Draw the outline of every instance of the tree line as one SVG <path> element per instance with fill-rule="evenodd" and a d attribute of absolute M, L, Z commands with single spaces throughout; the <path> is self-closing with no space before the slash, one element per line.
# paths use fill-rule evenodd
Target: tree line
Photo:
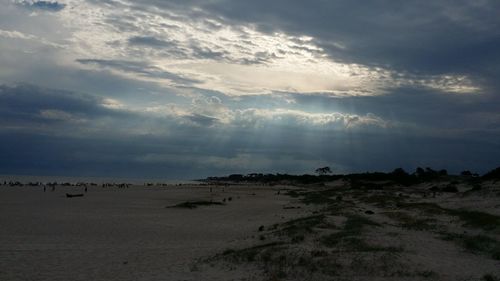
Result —
<path fill-rule="evenodd" d="M 425 168 L 419 167 L 412 173 L 407 172 L 402 168 L 397 168 L 390 172 L 372 172 L 345 174 L 333 174 L 332 169 L 327 166 L 315 169 L 315 174 L 294 175 L 277 173 L 276 174 L 266 173 L 234 174 L 228 176 L 218 177 L 208 177 L 204 181 L 219 181 L 238 182 L 261 183 L 281 182 L 286 181 L 307 184 L 331 181 L 342 179 L 354 181 L 360 181 L 364 180 L 371 181 L 390 181 L 405 185 L 409 185 L 424 182 L 431 181 L 450 176 L 457 176 L 473 180 L 500 180 L 500 167 L 497 168 L 481 176 L 479 174 L 471 172 L 467 170 L 463 171 L 458 175 L 449 175 L 446 169 L 435 170 L 428 167 Z"/>

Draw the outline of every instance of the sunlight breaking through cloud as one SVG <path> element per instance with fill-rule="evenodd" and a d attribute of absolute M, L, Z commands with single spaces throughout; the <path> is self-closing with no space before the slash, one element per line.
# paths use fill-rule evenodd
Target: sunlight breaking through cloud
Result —
<path fill-rule="evenodd" d="M 38 169 L 33 163 L 57 158 L 64 165 L 88 165 L 95 173 L 103 165 L 120 168 L 132 165 L 157 169 L 166 163 L 174 163 L 167 158 L 185 159 L 184 165 L 226 172 L 231 167 L 273 167 L 299 170 L 314 163 L 342 167 L 350 171 L 374 167 L 409 166 L 427 161 L 461 167 L 468 162 L 486 168 L 486 162 L 497 158 L 500 135 L 498 112 L 499 105 L 500 41 L 497 35 L 500 25 L 497 14 L 500 4 L 494 1 L 439 0 L 431 2 L 409 0 L 404 2 L 368 1 L 362 5 L 352 1 L 246 0 L 188 1 L 158 0 L 70 0 L 42 1 L 0 0 L 0 131 L 3 154 L 29 152 L 23 165 Z M 6 164 L 0 168 L 12 169 Z"/>
<path fill-rule="evenodd" d="M 71 1 L 67 4 L 72 8 L 63 10 L 58 14 L 66 27 L 72 30 L 71 38 L 73 54 L 69 54 L 78 63 L 96 62 L 95 68 L 114 67 L 113 71 L 133 79 L 153 81 L 165 86 L 189 85 L 188 81 L 197 81 L 197 88 L 216 90 L 228 95 L 243 95 L 266 94 L 278 91 L 302 93 L 321 93 L 338 96 L 359 96 L 385 94 L 385 89 L 403 85 L 413 85 L 416 78 L 422 84 L 447 92 L 477 92 L 481 88 L 471 85 L 470 78 L 451 74 L 434 77 L 412 77 L 379 67 L 373 67 L 338 62 L 317 45 L 314 38 L 309 36 L 295 36 L 277 32 L 269 34 L 258 31 L 255 27 L 230 25 L 222 20 L 206 17 L 191 19 L 187 15 L 177 14 L 173 12 L 153 9 L 134 9 L 134 4 L 126 2 L 113 2 L 113 5 L 76 1 Z M 130 60 L 130 58 L 140 58 L 135 64 L 141 64 L 144 71 L 131 72 L 129 67 L 116 67 L 119 63 Z M 182 77 L 186 80 L 179 81 L 170 77 Z M 158 75 L 158 70 L 170 76 Z M 107 62 L 106 66 L 97 62 Z"/>

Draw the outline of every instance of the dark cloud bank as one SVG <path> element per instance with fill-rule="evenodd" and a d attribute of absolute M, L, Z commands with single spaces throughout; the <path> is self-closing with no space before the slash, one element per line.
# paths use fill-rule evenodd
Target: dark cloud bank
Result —
<path fill-rule="evenodd" d="M 264 171 L 275 172 L 303 172 L 312 171 L 316 165 L 329 164 L 341 171 L 390 170 L 395 167 L 404 167 L 410 169 L 420 166 L 445 168 L 457 172 L 465 168 L 483 172 L 495 166 L 500 151 L 498 127 L 466 130 L 461 130 L 458 124 L 454 130 L 440 128 L 446 121 L 428 119 L 429 124 L 436 123 L 435 129 L 410 129 L 405 127 L 379 130 L 326 130 L 314 128 L 305 128 L 292 124 L 284 125 L 268 124 L 267 129 L 248 127 L 213 127 L 214 118 L 195 115 L 179 119 L 163 117 L 147 116 L 136 112 L 105 107 L 103 99 L 91 95 L 41 88 L 23 84 L 0 87 L 1 140 L 0 153 L 3 158 L 0 169 L 5 174 L 85 175 L 102 176 L 163 177 L 189 178 L 240 172 Z M 341 101 L 359 105 L 358 111 L 365 106 L 378 113 L 386 112 L 394 103 L 394 110 L 401 108 L 400 95 L 394 95 L 391 101 L 390 95 L 382 101 L 371 98 L 354 98 Z M 185 119 L 195 119 L 196 125 L 184 124 Z M 405 118 L 415 119 L 416 112 L 410 112 Z M 463 105 L 455 103 L 448 106 L 453 110 Z M 152 130 L 138 133 L 133 132 L 140 128 Z"/>
<path fill-rule="evenodd" d="M 497 1 L 457 1 L 445 0 L 425 2 L 415 0 L 407 1 L 368 1 L 361 3 L 349 1 L 304 1 L 298 0 L 254 1 L 236 0 L 210 1 L 196 0 L 179 2 L 175 1 L 161 1 L 149 0 L 140 2 L 144 6 L 150 5 L 170 10 L 177 10 L 225 20 L 230 23 L 252 23 L 265 32 L 285 31 L 287 34 L 310 35 L 322 46 L 331 53 L 333 58 L 368 65 L 381 65 L 411 71 L 423 71 L 427 73 L 487 71 L 490 69 L 476 67 L 480 65 L 494 66 L 499 59 L 500 50 L 496 47 L 500 41 L 498 13 L 500 5 Z M 193 11 L 193 7 L 201 8 Z"/>

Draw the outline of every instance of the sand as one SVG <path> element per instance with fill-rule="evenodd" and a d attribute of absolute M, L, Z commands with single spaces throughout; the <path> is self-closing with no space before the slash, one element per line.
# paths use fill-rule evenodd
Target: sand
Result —
<path fill-rule="evenodd" d="M 213 255 L 247 237 L 256 234 L 260 225 L 266 225 L 281 221 L 288 217 L 297 215 L 298 210 L 282 210 L 288 198 L 274 196 L 275 190 L 238 187 L 222 193 L 222 188 L 214 188 L 211 194 L 208 187 L 185 187 L 147 188 L 138 186 L 127 189 L 92 187 L 83 198 L 65 198 L 65 192 L 75 193 L 83 190 L 72 187 L 57 187 L 56 192 L 44 191 L 37 187 L 0 187 L 0 280 L 218 280 L 216 275 L 213 279 L 192 270 L 193 262 L 202 257 Z M 165 207 L 189 200 L 221 200 L 226 197 L 232 197 L 232 201 L 223 206 L 213 206 L 191 210 Z"/>
<path fill-rule="evenodd" d="M 488 235 L 497 239 L 498 231 L 485 231 L 467 228 L 445 216 L 433 218 L 442 219 L 444 227 L 426 231 L 404 228 L 387 214 L 394 207 L 378 206 L 365 200 L 362 193 L 345 194 L 341 202 L 349 202 L 341 213 L 327 212 L 323 204 L 304 204 L 300 197 L 286 195 L 286 189 L 307 190 L 303 187 L 281 186 L 270 187 L 250 186 L 212 187 L 192 185 L 188 186 L 111 188 L 91 187 L 83 198 L 66 198 L 65 193 L 83 193 L 83 187 L 57 187 L 56 191 L 43 192 L 42 187 L 0 187 L 0 280 L 425 280 L 483 280 L 488 274 L 495 278 L 500 275 L 500 261 L 483 254 L 467 251 L 457 243 L 441 239 L 437 236 L 442 230 Z M 257 259 L 246 262 L 231 260 L 221 253 L 229 249 L 242 249 L 277 241 L 287 242 L 289 238 L 277 235 L 277 229 L 294 219 L 319 214 L 324 214 L 332 227 L 317 226 L 306 232 L 303 241 L 287 244 L 291 250 L 271 249 L 289 256 L 305 252 L 309 253 L 325 252 L 327 256 L 310 263 L 304 262 L 297 268 L 292 261 L 280 267 L 281 276 Z M 352 214 L 365 217 L 377 223 L 377 227 L 368 226 L 360 238 L 373 245 L 396 247 L 402 251 L 378 251 L 359 252 L 334 249 L 321 246 L 321 237 L 341 230 L 347 219 Z M 442 194 L 435 198 L 422 196 L 419 200 L 452 208 L 467 207 L 496 214 L 500 205 L 499 197 L 483 196 L 479 193 L 463 198 L 456 194 Z M 195 209 L 165 208 L 187 201 L 209 201 L 222 202 L 225 198 L 225 205 L 201 206 Z M 308 269 L 313 263 L 323 264 L 334 259 L 339 268 L 333 279 L 316 267 Z M 421 216 L 420 210 L 404 209 L 412 215 Z M 333 183 L 323 189 L 336 188 L 343 183 Z M 376 263 L 384 259 L 385 267 Z M 420 192 L 408 191 L 413 197 Z M 375 212 L 367 216 L 366 210 Z"/>

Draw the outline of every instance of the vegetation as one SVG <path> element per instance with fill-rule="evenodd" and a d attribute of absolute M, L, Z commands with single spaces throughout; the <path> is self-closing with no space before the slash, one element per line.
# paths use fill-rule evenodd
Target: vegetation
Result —
<path fill-rule="evenodd" d="M 484 281 L 500 281 L 500 278 L 495 276 L 491 274 L 487 274 L 483 276 L 482 279 Z"/>
<path fill-rule="evenodd" d="M 258 256 L 271 249 L 276 251 L 276 247 L 283 245 L 285 243 L 279 242 L 270 242 L 272 243 L 263 244 L 246 248 L 236 250 L 232 249 L 228 249 L 223 252 L 222 255 L 235 261 L 244 261 L 249 262 L 256 261 Z"/>
<path fill-rule="evenodd" d="M 332 173 L 331 168 L 327 166 L 325 167 L 318 168 L 314 171 L 319 175 L 324 175 Z"/>
<path fill-rule="evenodd" d="M 362 240 L 361 235 L 365 227 L 372 226 L 380 226 L 379 224 L 364 217 L 357 215 L 349 215 L 343 227 L 340 231 L 327 235 L 323 236 L 321 239 L 321 243 L 325 246 L 331 248 L 336 248 L 340 251 L 356 251 L 360 252 L 381 251 L 392 251 L 396 248 L 386 248 L 377 246 L 373 246 L 368 244 Z"/>
<path fill-rule="evenodd" d="M 295 251 L 282 243 L 276 242 L 272 242 L 247 248 L 235 250 L 231 249 L 226 251 L 216 258 L 222 258 L 227 261 L 239 263 L 243 262 L 247 262 L 259 264 L 270 280 L 280 280 L 292 276 L 300 280 L 310 280 L 312 274 L 337 275 L 342 266 L 329 256 L 328 252 L 315 250 L 311 251 Z"/>
<path fill-rule="evenodd" d="M 468 171 L 464 171 L 456 176 L 450 176 L 446 169 L 436 170 L 428 167 L 424 168 L 418 167 L 413 173 L 409 173 L 402 168 L 398 168 L 390 172 L 373 172 L 333 175 L 329 166 L 319 168 L 314 171 L 317 175 L 303 174 L 304 175 L 274 174 L 252 173 L 246 175 L 240 174 L 234 174 L 223 177 L 208 177 L 203 181 L 210 182 L 259 183 L 268 184 L 283 182 L 287 182 L 301 184 L 318 184 L 343 179 L 352 183 L 354 188 L 362 186 L 363 181 L 381 182 L 377 185 L 370 186 L 379 188 L 389 184 L 398 184 L 407 186 L 419 183 L 437 181 L 449 177 L 460 177 L 467 181 L 494 180 L 500 180 L 500 167 L 493 170 L 480 177 L 475 173 Z M 454 193 L 452 186 L 446 188 Z"/>
<path fill-rule="evenodd" d="M 442 239 L 455 242 L 463 247 L 468 250 L 475 253 L 485 254 L 496 260 L 500 260 L 500 242 L 493 238 L 485 235 L 468 235 L 460 234 L 444 233 L 442 235 Z"/>
<path fill-rule="evenodd" d="M 234 175 L 223 178 L 211 178 L 217 181 L 296 185 L 293 189 L 281 190 L 274 195 L 290 195 L 294 204 L 298 202 L 308 205 L 301 210 L 310 211 L 310 215 L 269 226 L 258 227 L 258 234 L 252 236 L 259 245 L 242 249 L 228 250 L 218 256 L 228 262 L 250 265 L 262 269 L 269 280 L 349 280 L 353 276 L 376 279 L 408 277 L 412 280 L 430 279 L 439 280 L 441 274 L 425 268 L 414 267 L 406 260 L 407 254 L 404 250 L 407 246 L 414 254 L 414 244 L 408 242 L 414 235 L 414 231 L 428 232 L 435 235 L 422 235 L 422 241 L 441 238 L 453 242 L 455 247 L 467 251 L 470 258 L 500 260 L 500 243 L 497 238 L 500 227 L 500 217 L 483 211 L 447 207 L 467 196 L 476 196 L 498 192 L 497 188 L 483 181 L 492 179 L 496 172 L 481 177 L 467 170 L 457 176 L 449 175 L 446 170 L 434 170 L 430 168 L 418 168 L 411 174 L 399 168 L 389 173 L 364 173 L 344 175 L 330 175 L 329 171 L 316 170 L 317 176 L 309 175 L 300 176 L 277 174 L 266 174 Z M 500 280 L 495 276 L 486 272 L 475 276 L 476 280 Z M 440 195 L 447 201 L 439 200 Z M 397 240 L 397 245 L 389 244 Z"/>
<path fill-rule="evenodd" d="M 428 218 L 424 219 L 412 216 L 404 212 L 385 212 L 384 214 L 388 217 L 395 220 L 399 222 L 399 226 L 406 229 L 420 231 L 425 231 L 432 230 L 436 228 L 435 221 L 434 219 L 430 219 Z"/>
<path fill-rule="evenodd" d="M 291 182 L 301 184 L 315 184 L 333 181 L 343 178 L 343 175 L 320 175 L 316 176 L 307 174 L 303 175 L 273 174 L 251 173 L 247 175 L 237 174 L 233 174 L 226 177 L 209 177 L 204 181 L 211 182 L 223 182 L 246 183 L 258 183 L 269 184 L 281 182 Z"/>
<path fill-rule="evenodd" d="M 296 219 L 283 223 L 277 232 L 281 235 L 286 235 L 291 237 L 298 235 L 302 235 L 306 233 L 312 233 L 314 228 L 322 226 L 325 227 L 329 225 L 326 222 L 326 217 L 323 213 L 319 215 L 314 215 L 300 218 Z M 275 229 L 279 228 L 276 224 Z"/>
<path fill-rule="evenodd" d="M 464 222 L 465 227 L 466 226 L 483 229 L 484 230 L 492 230 L 500 228 L 500 217 L 488 213 L 463 209 L 455 209 L 443 208 L 436 204 L 432 203 L 405 203 L 399 202 L 398 207 L 416 209 L 428 214 L 431 215 L 443 214 L 457 217 Z"/>
<path fill-rule="evenodd" d="M 224 204 L 220 202 L 204 201 L 185 201 L 187 202 L 180 203 L 173 206 L 169 206 L 166 208 L 181 208 L 194 209 L 198 207 L 199 206 L 221 205 L 225 205 Z"/>
<path fill-rule="evenodd" d="M 466 226 L 480 228 L 484 230 L 494 230 L 500 227 L 500 217 L 487 213 L 478 211 L 474 211 L 462 209 L 454 210 L 450 209 L 446 209 L 448 214 L 459 217 L 463 221 L 464 221 Z"/>
<path fill-rule="evenodd" d="M 299 193 L 302 197 L 301 201 L 305 204 L 307 205 L 312 204 L 330 204 L 336 202 L 336 197 L 338 194 L 339 190 L 333 189 L 327 189 L 329 190 L 311 191 Z"/>

